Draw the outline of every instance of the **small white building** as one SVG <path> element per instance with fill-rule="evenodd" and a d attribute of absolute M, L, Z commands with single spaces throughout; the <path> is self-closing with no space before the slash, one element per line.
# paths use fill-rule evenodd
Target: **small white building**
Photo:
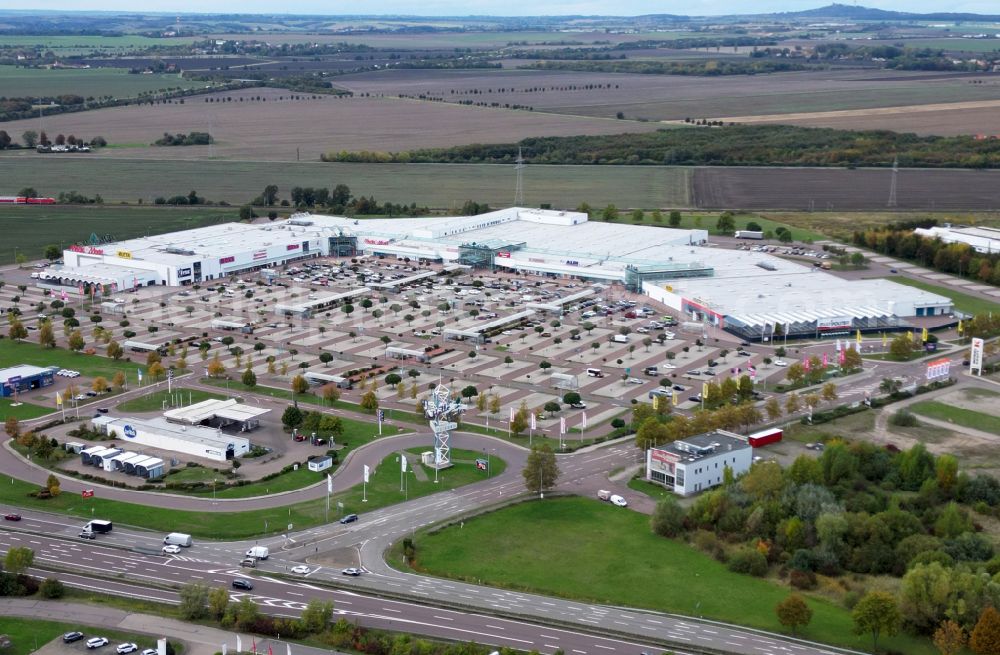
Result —
<path fill-rule="evenodd" d="M 172 423 L 165 418 L 146 419 L 98 417 L 93 420 L 95 428 L 104 430 L 107 435 L 112 433 L 129 444 L 135 444 L 168 451 L 172 451 L 221 462 L 226 462 L 249 452 L 250 446 L 249 440 L 240 436 L 225 433 L 218 429 Z M 82 453 L 86 464 L 87 450 Z M 100 454 L 90 455 L 91 459 Z M 130 472 L 126 464 L 126 473 Z"/>
<path fill-rule="evenodd" d="M 310 471 L 319 472 L 332 468 L 333 461 L 331 456 L 326 455 L 314 456 L 308 458 L 307 466 Z"/>
<path fill-rule="evenodd" d="M 679 495 L 687 496 L 722 484 L 727 466 L 736 477 L 750 469 L 752 462 L 752 448 L 746 439 L 736 434 L 721 430 L 693 436 L 647 450 L 646 479 L 664 486 Z"/>

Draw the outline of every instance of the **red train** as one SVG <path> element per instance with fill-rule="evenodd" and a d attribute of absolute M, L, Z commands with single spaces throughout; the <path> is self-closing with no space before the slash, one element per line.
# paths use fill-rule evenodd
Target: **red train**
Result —
<path fill-rule="evenodd" d="M 47 205 L 56 204 L 56 199 L 49 197 L 26 197 L 4 196 L 0 196 L 0 205 L 9 205 L 13 204 L 20 205 Z"/>

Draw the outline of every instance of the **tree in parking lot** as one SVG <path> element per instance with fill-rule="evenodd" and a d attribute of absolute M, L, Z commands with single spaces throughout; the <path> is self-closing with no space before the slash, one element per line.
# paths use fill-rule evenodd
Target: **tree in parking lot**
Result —
<path fill-rule="evenodd" d="M 385 383 L 391 387 L 396 388 L 402 380 L 402 378 L 399 374 L 395 373 L 390 373 L 384 378 Z"/>
<path fill-rule="evenodd" d="M 112 384 L 119 392 L 123 389 L 126 383 L 126 377 L 124 371 L 117 371 L 114 375 L 112 379 Z"/>
<path fill-rule="evenodd" d="M 510 425 L 511 432 L 516 436 L 520 436 L 529 426 L 529 411 L 525 401 L 522 401 L 521 405 L 515 413 Z"/>
<path fill-rule="evenodd" d="M 801 363 L 797 362 L 789 366 L 786 373 L 786 378 L 794 385 L 800 384 L 805 377 L 805 371 L 803 366 Z"/>
<path fill-rule="evenodd" d="M 328 384 L 323 387 L 322 396 L 325 402 L 332 404 L 339 400 L 340 396 L 340 393 L 335 384 Z"/>
<path fill-rule="evenodd" d="M 773 421 L 779 419 L 782 415 L 782 409 L 777 397 L 770 397 L 765 403 L 765 411 L 769 419 Z"/>
<path fill-rule="evenodd" d="M 479 393 L 475 386 L 469 385 L 461 390 L 460 394 L 462 398 L 469 399 L 476 396 Z"/>
<path fill-rule="evenodd" d="M 543 361 L 539 363 L 539 368 L 543 370 L 544 371 L 546 371 L 551 368 L 552 364 L 547 361 Z"/>
<path fill-rule="evenodd" d="M 179 591 L 180 602 L 179 607 L 182 617 L 186 620 L 195 620 L 203 618 L 208 614 L 209 586 L 199 583 L 189 583 L 182 586 Z"/>
<path fill-rule="evenodd" d="M 642 342 L 645 347 L 646 352 L 649 352 L 651 346 L 653 342 L 653 339 L 648 336 L 644 338 Z"/>
<path fill-rule="evenodd" d="M 575 392 L 567 392 L 562 399 L 564 404 L 570 405 L 574 405 L 580 403 L 582 399 L 579 393 Z"/>
<path fill-rule="evenodd" d="M 525 467 L 522 472 L 526 488 L 530 491 L 537 491 L 541 493 L 555 486 L 559 473 L 555 455 L 548 445 L 544 444 L 540 447 L 536 446 L 532 448 L 531 452 L 528 456 Z"/>
<path fill-rule="evenodd" d="M 360 406 L 366 413 L 373 413 L 379 408 L 379 402 L 376 394 L 373 389 L 369 389 L 362 397 L 360 401 Z"/>
<path fill-rule="evenodd" d="M 223 586 L 211 589 L 208 594 L 208 612 L 211 617 L 217 620 L 222 619 L 227 613 L 230 602 L 230 597 L 229 590 Z"/>
<path fill-rule="evenodd" d="M 596 325 L 590 322 L 586 322 L 581 325 L 582 329 L 586 331 L 589 336 Z"/>

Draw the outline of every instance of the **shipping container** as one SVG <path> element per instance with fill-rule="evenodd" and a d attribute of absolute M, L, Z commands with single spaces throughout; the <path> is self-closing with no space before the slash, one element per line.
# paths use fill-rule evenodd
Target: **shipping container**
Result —
<path fill-rule="evenodd" d="M 782 429 L 776 428 L 766 430 L 760 431 L 749 435 L 747 438 L 749 445 L 755 448 L 782 441 L 783 433 Z"/>

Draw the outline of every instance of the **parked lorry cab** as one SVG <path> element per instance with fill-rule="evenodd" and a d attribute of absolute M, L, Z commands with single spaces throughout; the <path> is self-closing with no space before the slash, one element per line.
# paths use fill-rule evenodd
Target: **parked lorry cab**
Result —
<path fill-rule="evenodd" d="M 588 376 L 593 377 L 600 378 L 605 377 L 601 369 L 593 368 L 588 368 L 586 372 Z"/>
<path fill-rule="evenodd" d="M 611 496 L 611 492 L 607 490 L 599 490 L 597 493 L 597 497 L 601 500 L 606 501 L 610 501 Z"/>
<path fill-rule="evenodd" d="M 113 525 L 111 521 L 103 520 L 92 520 L 84 527 L 84 531 L 88 530 L 97 533 L 109 533 L 113 530 Z"/>
<path fill-rule="evenodd" d="M 244 553 L 248 557 L 264 560 L 268 559 L 269 555 L 269 549 L 264 546 L 254 546 Z"/>
<path fill-rule="evenodd" d="M 191 547 L 193 544 L 192 536 L 182 533 L 170 533 L 164 538 L 163 543 L 166 545 L 175 545 L 185 547 Z"/>

